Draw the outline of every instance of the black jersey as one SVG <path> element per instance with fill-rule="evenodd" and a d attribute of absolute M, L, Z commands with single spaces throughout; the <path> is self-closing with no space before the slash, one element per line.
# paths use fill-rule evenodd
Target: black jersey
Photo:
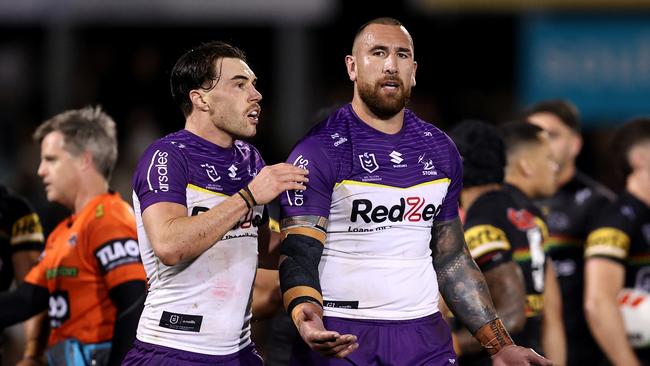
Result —
<path fill-rule="evenodd" d="M 480 196 L 467 211 L 464 227 L 467 244 L 473 257 L 482 271 L 486 272 L 500 264 L 513 260 L 521 267 L 524 276 L 526 291 L 526 323 L 523 331 L 511 335 L 517 344 L 532 348 L 541 354 L 541 327 L 546 257 L 543 249 L 543 245 L 548 236 L 548 230 L 540 212 L 534 205 L 520 190 L 510 185 L 504 185 L 500 190 L 488 192 Z"/>
<path fill-rule="evenodd" d="M 0 185 L 0 291 L 6 291 L 10 286 L 14 277 L 12 258 L 12 254 L 21 250 L 35 250 L 42 251 L 44 246 L 44 240 L 42 227 L 39 218 L 24 199 L 8 191 L 5 187 Z"/>
<path fill-rule="evenodd" d="M 615 200 L 615 195 L 605 187 L 577 171 L 573 178 L 559 189 L 554 196 L 536 201 L 537 206 L 542 210 L 549 229 L 549 239 L 545 244 L 545 249 L 553 261 L 561 291 L 563 302 L 563 315 L 568 345 L 567 350 L 568 364 L 593 364 L 603 356 L 594 351 L 596 344 L 592 337 L 585 319 L 583 307 L 584 257 L 584 245 L 590 226 L 594 224 L 603 208 Z"/>
<path fill-rule="evenodd" d="M 587 239 L 585 257 L 602 257 L 618 261 L 625 266 L 625 287 L 642 289 L 650 293 L 650 207 L 629 193 L 625 191 L 614 204 L 604 212 L 594 226 Z"/>
<path fill-rule="evenodd" d="M 641 289 L 650 292 L 650 207 L 628 192 L 623 192 L 617 200 L 605 210 L 601 210 L 602 214 L 595 224 L 587 238 L 585 254 L 586 258 L 602 257 L 616 261 L 625 266 L 625 278 L 624 287 Z M 641 360 L 643 364 L 650 364 L 650 348 L 636 349 L 637 355 Z"/>

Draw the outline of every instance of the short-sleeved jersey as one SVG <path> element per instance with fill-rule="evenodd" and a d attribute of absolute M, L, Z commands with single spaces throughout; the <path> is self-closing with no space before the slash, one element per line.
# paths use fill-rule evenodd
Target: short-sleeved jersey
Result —
<path fill-rule="evenodd" d="M 402 129 L 397 134 L 389 135 L 372 128 L 358 118 L 349 104 L 332 113 L 330 117 L 313 128 L 294 148 L 287 162 L 309 169 L 309 182 L 305 191 L 289 191 L 281 195 L 282 218 L 304 215 L 313 215 L 329 218 L 327 236 L 319 266 L 320 281 L 325 308 L 324 315 L 347 318 L 397 320 L 412 319 L 429 315 L 437 311 L 438 297 L 437 279 L 432 264 L 430 245 L 433 220 L 447 221 L 458 217 L 458 197 L 462 184 L 462 168 L 458 152 L 449 138 L 437 128 L 421 120 L 412 111 L 406 110 Z"/>
<path fill-rule="evenodd" d="M 540 212 L 522 192 L 513 186 L 505 184 L 501 189 L 483 194 L 467 210 L 464 227 L 466 241 L 473 257 L 482 271 L 486 272 L 503 263 L 513 260 L 520 266 L 525 281 L 526 301 L 525 311 L 527 319 L 524 330 L 512 336 L 516 343 L 528 347 L 532 347 L 540 353 L 541 349 L 540 338 L 546 258 L 543 248 L 544 241 L 548 238 L 548 230 Z"/>
<path fill-rule="evenodd" d="M 615 199 L 615 195 L 605 187 L 586 176 L 580 172 L 576 172 L 573 178 L 559 189 L 552 197 L 541 199 L 535 202 L 544 215 L 549 231 L 549 239 L 545 244 L 545 250 L 553 261 L 554 267 L 557 274 L 563 301 L 563 316 L 569 344 L 577 343 L 581 346 L 567 348 L 569 353 L 577 352 L 598 356 L 593 350 L 578 350 L 591 335 L 586 322 L 583 309 L 584 253 L 584 245 L 590 226 L 594 224 L 601 210 Z"/>
<path fill-rule="evenodd" d="M 50 295 L 49 302 L 49 315 L 51 327 L 50 345 L 72 337 L 83 343 L 97 343 L 111 340 L 116 316 L 116 309 L 109 296 L 109 291 L 120 284 L 135 280 L 147 280 L 140 259 L 132 208 L 116 193 L 106 193 L 93 198 L 83 209 L 59 223 L 49 236 L 41 261 L 27 275 L 25 281 L 35 285 L 47 288 Z"/>
<path fill-rule="evenodd" d="M 628 192 L 623 192 L 615 203 L 605 210 L 594 226 L 587 239 L 585 255 L 587 258 L 600 257 L 611 259 L 625 265 L 625 287 L 642 289 L 650 293 L 650 207 Z"/>
<path fill-rule="evenodd" d="M 173 266 L 165 266 L 156 255 L 142 223 L 142 214 L 149 206 L 161 202 L 172 202 L 186 206 L 188 216 L 198 215 L 219 204 L 249 183 L 265 165 L 259 153 L 251 144 L 236 140 L 231 148 L 222 148 L 186 130 L 181 130 L 154 142 L 144 153 L 137 167 L 133 180 L 134 200 L 139 240 L 143 261 L 149 282 L 149 291 L 136 336 L 140 341 L 202 354 L 223 355 L 235 353 L 250 344 L 251 294 L 257 265 L 258 243 L 258 227 L 263 221 L 263 206 L 255 206 L 218 242 L 194 259 L 183 261 Z"/>
<path fill-rule="evenodd" d="M 38 216 L 24 199 L 11 192 L 5 187 L 0 184 L 0 291 L 6 291 L 10 286 L 14 278 L 14 272 L 12 259 L 12 255 L 17 252 L 23 250 L 29 250 L 42 251 L 44 247 L 43 243 L 44 241 L 43 230 Z"/>

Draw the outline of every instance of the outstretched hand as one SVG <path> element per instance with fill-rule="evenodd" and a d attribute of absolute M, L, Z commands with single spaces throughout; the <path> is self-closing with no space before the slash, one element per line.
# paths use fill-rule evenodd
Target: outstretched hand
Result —
<path fill-rule="evenodd" d="M 537 354 L 534 350 L 514 345 L 510 345 L 503 348 L 498 352 L 492 356 L 492 366 L 527 366 L 531 365 L 548 366 L 554 365 L 551 361 Z"/>
<path fill-rule="evenodd" d="M 357 336 L 349 334 L 341 335 L 338 332 L 325 330 L 320 314 L 320 310 L 317 305 L 309 303 L 304 303 L 299 305 L 301 309 L 296 309 L 297 314 L 295 314 L 294 320 L 302 338 L 312 350 L 324 356 L 340 358 L 344 358 L 358 348 Z"/>
<path fill-rule="evenodd" d="M 286 190 L 305 190 L 307 186 L 303 185 L 310 180 L 307 178 L 308 170 L 285 163 L 281 163 L 269 166 L 265 166 L 249 184 L 248 186 L 257 204 L 265 204 L 271 201 L 281 193 Z"/>

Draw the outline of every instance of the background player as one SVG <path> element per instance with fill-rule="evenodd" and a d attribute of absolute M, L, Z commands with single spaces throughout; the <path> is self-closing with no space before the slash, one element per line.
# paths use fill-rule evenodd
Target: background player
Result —
<path fill-rule="evenodd" d="M 135 222 L 131 208 L 115 193 L 109 191 L 108 184 L 117 156 L 115 122 L 99 108 L 86 107 L 82 109 L 66 111 L 46 121 L 36 130 L 34 137 L 41 145 L 41 162 L 37 171 L 44 181 L 48 201 L 59 203 L 74 213 L 58 224 L 48 238 L 43 258 L 28 274 L 24 283 L 11 293 L 0 297 L 0 307 L 5 309 L 0 315 L 0 322 L 2 326 L 23 320 L 49 307 L 50 324 L 52 329 L 49 342 L 48 360 L 51 365 L 118 365 L 131 343 L 146 290 L 145 276 L 140 259 L 136 238 Z"/>
<path fill-rule="evenodd" d="M 602 215 L 595 224 L 587 239 L 585 255 L 585 308 L 588 324 L 596 340 L 613 365 L 621 366 L 650 365 L 650 348 L 633 350 L 628 341 L 616 298 L 623 287 L 636 288 L 650 292 L 650 214 L 650 118 L 641 118 L 627 123 L 616 132 L 613 138 L 613 150 L 617 156 L 617 166 L 621 167 L 625 177 L 625 189 L 613 205 L 601 211 Z"/>
<path fill-rule="evenodd" d="M 545 245 L 545 249 L 552 259 L 559 281 L 563 302 L 563 315 L 567 339 L 567 365 L 585 364 L 597 364 L 603 358 L 588 328 L 583 310 L 584 256 L 584 244 L 589 228 L 595 221 L 601 209 L 616 198 L 614 193 L 576 169 L 576 159 L 582 147 L 582 138 L 580 134 L 580 118 L 576 107 L 567 100 L 546 100 L 535 104 L 525 111 L 527 121 L 540 127 L 548 132 L 552 154 L 558 165 L 557 191 L 553 196 L 536 200 L 536 204 L 542 209 L 549 231 L 549 238 Z"/>
<path fill-rule="evenodd" d="M 7 291 L 14 280 L 19 286 L 28 272 L 36 264 L 44 246 L 43 230 L 38 216 L 25 199 L 10 191 L 4 186 L 0 184 L 0 291 Z M 23 353 L 23 358 L 18 365 L 23 366 L 42 364 L 47 340 L 46 314 L 43 312 L 26 322 L 24 327 L 26 340 Z M 0 348 L 0 357 L 2 352 Z M 0 361 L 2 365 L 2 356 Z"/>
<path fill-rule="evenodd" d="M 258 151 L 251 144 L 236 139 L 254 137 L 259 120 L 261 95 L 255 87 L 257 79 L 241 50 L 222 42 L 209 42 L 189 51 L 179 58 L 172 71 L 171 80 L 172 95 L 185 115 L 185 128 L 153 143 L 144 153 L 133 178 L 134 204 L 143 259 L 149 280 L 150 289 L 138 328 L 136 343 L 124 361 L 124 365 L 262 365 L 250 339 L 251 297 L 258 260 L 258 251 L 265 255 L 273 246 L 264 205 L 286 189 L 304 189 L 307 171 L 284 163 L 266 167 Z"/>
<path fill-rule="evenodd" d="M 493 355 L 496 365 L 521 362 L 547 364 L 546 360 L 521 347 L 515 347 L 494 310 L 482 275 L 469 255 L 458 218 L 458 196 L 462 183 L 462 168 L 457 151 L 444 133 L 419 119 L 405 107 L 415 82 L 416 67 L 412 38 L 400 22 L 390 18 L 378 18 L 361 27 L 354 40 L 352 54 L 345 58 L 349 77 L 355 84 L 352 103 L 337 110 L 315 127 L 294 148 L 287 161 L 310 170 L 310 183 L 307 189 L 293 191 L 281 196 L 283 241 L 280 274 L 284 303 L 306 345 L 298 346 L 292 362 L 297 365 L 391 364 L 396 365 L 447 365 L 456 363 L 449 330 L 437 309 L 438 287 L 451 308 Z M 347 358 L 339 361 L 326 356 Z"/>
<path fill-rule="evenodd" d="M 485 275 L 495 307 L 517 344 L 530 347 L 544 354 L 557 364 L 565 365 L 565 350 L 563 325 L 561 317 L 561 298 L 552 265 L 545 257 L 542 244 L 549 234 L 540 213 L 533 205 L 531 198 L 547 196 L 553 193 L 556 165 L 551 156 L 547 134 L 539 127 L 521 123 L 514 123 L 504 126 L 501 131 L 505 138 L 506 153 L 504 158 L 504 145 L 492 126 L 476 121 L 469 121 L 457 125 L 451 133 L 463 158 L 464 176 L 464 186 L 461 196 L 461 204 L 466 210 L 465 237 L 472 255 Z M 489 359 L 476 353 L 481 349 L 466 332 L 458 331 L 458 342 L 464 356 L 460 361 L 463 365 L 489 364 Z M 501 186 L 503 179 L 503 163 L 505 163 L 505 184 Z"/>

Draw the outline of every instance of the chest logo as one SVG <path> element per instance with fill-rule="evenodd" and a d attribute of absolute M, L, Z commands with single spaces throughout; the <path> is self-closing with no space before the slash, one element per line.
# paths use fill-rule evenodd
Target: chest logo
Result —
<path fill-rule="evenodd" d="M 221 178 L 218 173 L 215 167 L 212 165 L 206 163 L 201 165 L 205 170 L 208 176 L 212 181 L 212 182 L 216 182 L 220 180 Z"/>
<path fill-rule="evenodd" d="M 378 169 L 379 167 L 378 163 L 376 161 L 375 154 L 373 153 L 369 153 L 365 152 L 359 156 L 362 168 L 369 173 L 372 173 Z"/>
<path fill-rule="evenodd" d="M 237 178 L 237 168 L 233 163 L 228 169 L 228 171 L 231 172 L 227 175 L 233 180 L 239 180 L 242 178 Z"/>
<path fill-rule="evenodd" d="M 400 164 L 404 159 L 401 158 L 402 154 L 396 151 L 392 151 L 389 155 L 391 158 L 391 162 L 395 163 L 396 164 Z"/>
<path fill-rule="evenodd" d="M 536 227 L 535 216 L 526 209 L 516 210 L 512 208 L 508 208 L 507 212 L 507 216 L 511 223 L 520 230 L 528 230 Z"/>

